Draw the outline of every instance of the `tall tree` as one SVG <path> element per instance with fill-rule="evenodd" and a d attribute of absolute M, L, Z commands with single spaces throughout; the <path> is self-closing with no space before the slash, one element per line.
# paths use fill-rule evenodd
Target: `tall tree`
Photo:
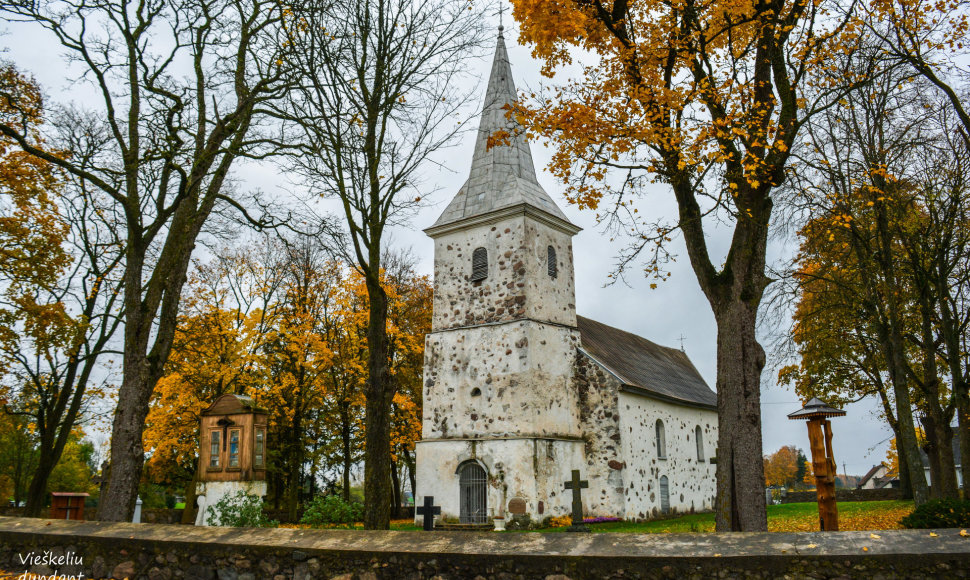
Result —
<path fill-rule="evenodd" d="M 99 517 L 109 521 L 130 521 L 144 461 L 142 434 L 151 396 L 171 350 L 182 289 L 193 249 L 209 217 L 219 206 L 244 208 L 230 193 L 228 181 L 233 164 L 241 157 L 266 154 L 268 132 L 260 131 L 271 102 L 281 96 L 294 77 L 280 53 L 284 41 L 278 34 L 286 7 L 275 0 L 190 0 L 183 2 L 89 2 L 85 0 L 56 0 L 41 2 L 10 2 L 0 5 L 5 19 L 30 23 L 48 33 L 44 40 L 59 43 L 71 62 L 100 97 L 97 107 L 83 116 L 95 129 L 97 154 L 79 159 L 51 154 L 17 124 L 0 122 L 0 133 L 13 140 L 26 152 L 59 167 L 110 199 L 125 243 L 123 286 L 124 346 L 122 379 L 112 429 L 110 471 Z"/>
<path fill-rule="evenodd" d="M 368 295 L 367 378 L 365 389 L 365 528 L 388 529 L 390 518 L 391 479 L 390 418 L 395 387 L 389 369 L 388 298 L 381 276 L 386 228 L 421 200 L 420 173 L 430 156 L 451 142 L 460 126 L 456 118 L 470 93 L 462 92 L 458 78 L 465 72 L 464 62 L 483 40 L 480 13 L 471 1 L 451 2 L 440 0 L 365 0 L 348 4 L 314 0 L 294 7 L 288 58 L 300 68 L 304 83 L 293 99 L 291 118 L 298 123 L 303 150 L 293 163 L 315 193 L 340 201 L 350 238 L 348 260 L 364 278 Z"/>
<path fill-rule="evenodd" d="M 880 395 L 886 415 L 900 442 L 901 481 L 909 483 L 916 503 L 925 502 L 927 491 L 913 420 L 914 409 L 921 413 L 935 478 L 934 494 L 951 497 L 956 494 L 949 426 L 959 399 L 942 378 L 939 361 L 947 359 L 939 348 L 954 317 L 946 312 L 949 308 L 965 309 L 953 294 L 967 261 L 964 227 L 966 215 L 965 149 L 952 147 L 951 133 L 945 125 L 946 107 L 925 97 L 933 92 L 906 70 L 887 62 L 878 46 L 870 52 L 874 81 L 850 95 L 842 108 L 828 112 L 809 128 L 807 145 L 799 150 L 795 186 L 812 219 L 804 229 L 798 277 L 802 279 L 796 338 L 816 362 L 807 365 L 803 355 L 802 372 L 806 380 L 838 358 L 849 357 L 852 369 L 864 371 L 869 387 Z M 960 367 L 950 382 L 958 386 L 964 373 Z"/>
<path fill-rule="evenodd" d="M 768 230 L 776 190 L 783 182 L 789 153 L 805 120 L 838 100 L 842 87 L 814 89 L 815 72 L 831 66 L 830 54 L 851 49 L 851 35 L 843 35 L 846 19 L 834 2 L 790 0 L 717 2 L 559 0 L 551 2 L 513 0 L 514 14 L 535 54 L 545 60 L 544 73 L 552 77 L 558 67 L 572 63 L 572 47 L 585 49 L 597 62 L 580 65 L 581 75 L 541 97 L 536 106 L 520 109 L 532 133 L 552 141 L 556 148 L 550 170 L 569 186 L 568 194 L 581 208 L 596 208 L 605 201 L 611 205 L 600 214 L 619 230 L 632 233 L 633 244 L 621 257 L 619 271 L 643 254 L 647 273 L 660 274 L 670 236 L 677 229 L 682 234 L 695 275 L 712 308 L 717 325 L 717 387 L 719 424 L 716 509 L 716 530 L 766 530 L 759 384 L 766 357 L 755 333 L 759 307 L 770 280 L 765 271 Z M 645 219 L 633 203 L 656 181 L 669 184 L 680 211 L 674 225 Z M 710 232 L 716 222 L 734 227 L 724 260 L 719 249 L 707 247 Z"/>
<path fill-rule="evenodd" d="M 9 370 L 4 380 L 17 393 L 12 404 L 4 405 L 4 412 L 27 417 L 38 439 L 37 460 L 30 475 L 26 509 L 27 516 L 39 516 L 47 498 L 48 481 L 90 400 L 104 398 L 104 386 L 91 379 L 119 322 L 117 314 L 121 244 L 109 224 L 110 209 L 105 209 L 103 197 L 85 195 L 82 184 L 47 161 L 22 151 L 10 137 L 0 134 L 0 282 L 4 284 L 0 297 L 0 367 Z M 0 121 L 16 125 L 41 147 L 46 142 L 41 134 L 43 113 L 39 89 L 10 65 L 0 69 Z M 72 137 L 84 130 L 80 127 L 71 132 L 62 132 L 52 137 L 77 160 L 88 159 L 88 151 Z M 68 155 L 51 146 L 43 150 L 59 158 Z"/>

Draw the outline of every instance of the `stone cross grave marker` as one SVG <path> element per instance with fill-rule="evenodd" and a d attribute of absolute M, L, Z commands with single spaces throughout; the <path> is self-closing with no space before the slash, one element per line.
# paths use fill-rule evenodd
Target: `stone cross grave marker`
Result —
<path fill-rule="evenodd" d="M 440 506 L 434 506 L 434 496 L 425 496 L 424 501 L 424 505 L 416 507 L 416 513 L 419 515 L 423 515 L 423 531 L 433 531 L 434 527 L 434 515 L 440 515 L 441 511 Z"/>
<path fill-rule="evenodd" d="M 576 532 L 589 532 L 589 527 L 583 524 L 583 507 L 581 495 L 581 490 L 589 487 L 588 481 L 580 479 L 580 474 L 579 470 L 572 470 L 571 480 L 565 483 L 565 489 L 572 490 L 572 524 L 567 531 Z"/>

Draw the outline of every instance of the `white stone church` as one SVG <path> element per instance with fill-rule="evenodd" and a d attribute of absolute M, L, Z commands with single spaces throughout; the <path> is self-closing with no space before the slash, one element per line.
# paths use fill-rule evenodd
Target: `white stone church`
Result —
<path fill-rule="evenodd" d="M 590 485 L 582 491 L 585 515 L 645 519 L 667 513 L 712 510 L 715 491 L 716 397 L 684 353 L 576 314 L 572 238 L 579 231 L 538 183 L 529 146 L 503 108 L 517 95 L 500 28 L 469 178 L 427 233 L 435 242 L 433 327 L 426 339 L 422 440 L 417 443 L 417 506 L 432 495 L 444 518 L 457 518 L 463 523 L 483 523 L 495 516 L 530 515 L 534 521 L 570 513 L 572 493 L 563 488 L 575 468 Z M 502 129 L 515 136 L 509 144 L 486 148 L 487 137 Z"/>

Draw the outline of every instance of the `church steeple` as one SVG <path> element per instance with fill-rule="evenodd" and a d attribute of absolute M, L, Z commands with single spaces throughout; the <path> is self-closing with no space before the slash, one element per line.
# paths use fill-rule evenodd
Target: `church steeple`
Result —
<path fill-rule="evenodd" d="M 524 129 L 516 120 L 507 118 L 508 107 L 516 100 L 516 92 L 502 28 L 500 25 L 498 38 L 488 83 L 470 171 L 468 179 L 433 226 L 426 230 L 428 234 L 434 236 L 447 226 L 474 220 L 473 218 L 516 207 L 526 206 L 539 210 L 568 228 L 579 230 L 570 223 L 557 205 L 538 183 L 529 145 L 526 139 Z M 509 135 L 505 143 L 488 148 L 488 138 L 502 131 Z"/>

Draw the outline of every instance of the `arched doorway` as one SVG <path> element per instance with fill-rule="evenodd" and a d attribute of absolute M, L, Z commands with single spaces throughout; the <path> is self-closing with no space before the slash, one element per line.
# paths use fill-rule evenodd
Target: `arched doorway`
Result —
<path fill-rule="evenodd" d="M 469 462 L 459 467 L 460 503 L 460 522 L 472 524 L 487 523 L 487 496 L 486 492 L 487 478 L 485 471 L 482 466 L 474 462 Z"/>

